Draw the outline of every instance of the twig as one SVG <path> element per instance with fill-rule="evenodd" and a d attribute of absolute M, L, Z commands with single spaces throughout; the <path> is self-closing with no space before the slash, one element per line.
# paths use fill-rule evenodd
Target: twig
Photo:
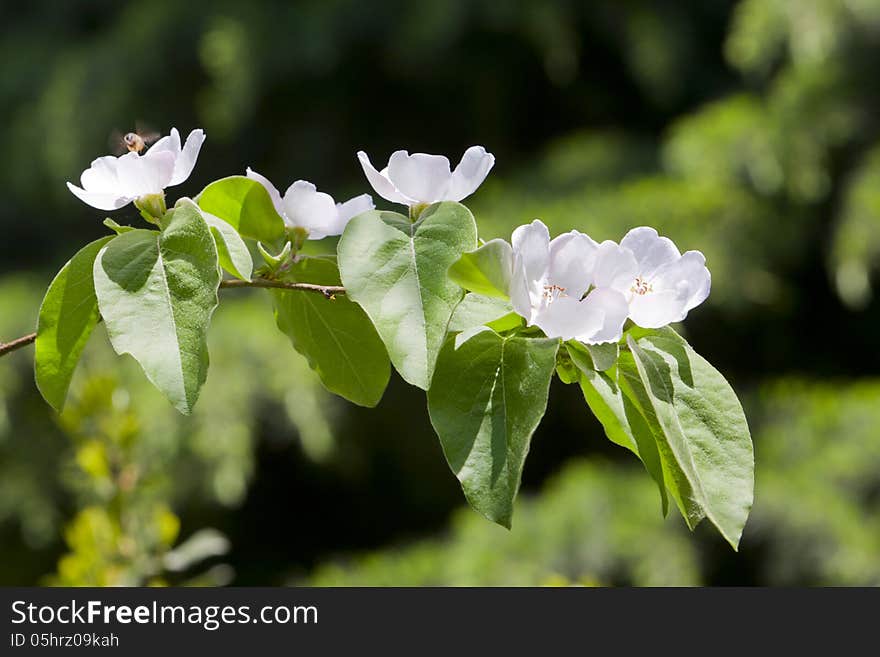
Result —
<path fill-rule="evenodd" d="M 233 288 L 252 287 L 307 291 L 319 293 L 329 299 L 333 298 L 336 294 L 345 294 L 345 288 L 341 286 L 332 286 L 303 283 L 287 282 L 261 278 L 256 278 L 249 281 L 234 279 L 225 280 L 221 282 L 220 287 L 227 288 Z"/>
<path fill-rule="evenodd" d="M 7 343 L 0 343 L 0 357 L 19 349 L 34 342 L 38 334 L 34 333 L 30 334 L 26 335 Z"/>
<path fill-rule="evenodd" d="M 332 299 L 338 294 L 345 294 L 345 288 L 341 286 L 332 286 L 304 283 L 286 282 L 260 278 L 256 278 L 249 281 L 235 279 L 223 280 L 220 284 L 220 288 L 244 288 L 251 287 L 306 291 L 322 294 L 326 299 Z M 0 342 L 0 357 L 31 344 L 36 340 L 37 334 L 31 333 L 6 343 Z"/>

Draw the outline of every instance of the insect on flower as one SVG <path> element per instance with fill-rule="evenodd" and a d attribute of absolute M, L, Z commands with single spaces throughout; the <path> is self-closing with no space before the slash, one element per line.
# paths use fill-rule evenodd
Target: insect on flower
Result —
<path fill-rule="evenodd" d="M 164 193 L 165 188 L 181 184 L 190 176 L 205 138 L 204 130 L 198 129 L 192 130 L 183 145 L 177 128 L 172 128 L 170 134 L 159 139 L 142 154 L 135 149 L 124 148 L 125 153 L 118 157 L 104 156 L 93 160 L 89 168 L 83 171 L 80 180 L 82 187 L 68 183 L 69 191 L 86 203 L 101 210 L 112 210 L 120 208 L 142 197 Z M 136 136 L 144 142 L 144 148 L 152 139 L 151 135 L 139 131 Z M 140 140 L 134 140 L 133 146 L 140 146 Z"/>
<path fill-rule="evenodd" d="M 127 152 L 132 152 L 140 154 L 149 146 L 155 142 L 161 137 L 160 133 L 145 127 L 138 122 L 135 129 L 124 134 L 117 130 L 112 133 L 110 137 L 110 144 L 113 151 L 116 155 L 121 155 Z"/>

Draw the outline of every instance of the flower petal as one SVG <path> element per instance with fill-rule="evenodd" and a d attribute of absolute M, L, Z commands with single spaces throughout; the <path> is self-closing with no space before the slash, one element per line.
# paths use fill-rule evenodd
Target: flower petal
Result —
<path fill-rule="evenodd" d="M 590 313 L 601 314 L 602 319 L 601 326 L 591 333 L 584 332 L 575 336 L 579 341 L 589 344 L 596 344 L 610 342 L 617 342 L 621 338 L 624 324 L 628 318 L 629 306 L 624 295 L 617 291 L 605 288 L 596 288 L 580 303 L 590 311 Z"/>
<path fill-rule="evenodd" d="M 536 314 L 534 324 L 543 330 L 547 337 L 568 340 L 581 335 L 592 335 L 601 330 L 604 318 L 601 308 L 597 309 L 594 304 L 587 304 L 569 296 L 562 296 L 549 303 Z"/>
<path fill-rule="evenodd" d="M 445 200 L 459 201 L 472 194 L 483 182 L 494 165 L 495 157 L 481 146 L 472 146 L 466 150 L 460 162 L 452 173 L 449 187 L 445 196 Z"/>
<path fill-rule="evenodd" d="M 176 137 L 178 152 L 174 166 L 173 176 L 167 186 L 172 186 L 180 184 L 189 178 L 195 165 L 201 148 L 205 140 L 206 136 L 202 129 L 194 129 L 188 136 L 182 149 L 180 149 L 180 139 L 178 134 L 176 128 L 172 128 L 172 137 Z"/>
<path fill-rule="evenodd" d="M 532 297 L 529 292 L 530 288 L 530 284 L 526 276 L 524 264 L 521 259 L 515 258 L 512 266 L 510 283 L 508 293 L 515 312 L 525 319 L 528 325 L 532 325 L 536 313 L 537 301 L 533 303 Z"/>
<path fill-rule="evenodd" d="M 299 180 L 292 184 L 284 194 L 283 203 L 286 217 L 285 222 L 288 226 L 304 228 L 309 231 L 309 239 L 321 239 L 327 236 L 337 222 L 338 213 L 335 202 L 330 195 L 317 191 L 316 186 L 307 181 Z"/>
<path fill-rule="evenodd" d="M 130 198 L 137 198 L 145 195 L 162 193 L 170 180 L 174 169 L 175 155 L 168 151 L 161 151 L 150 157 L 141 156 L 133 152 L 128 153 L 117 159 L 117 173 L 119 181 L 119 193 Z"/>
<path fill-rule="evenodd" d="M 629 317 L 637 325 L 644 328 L 660 328 L 669 324 L 683 319 L 686 314 L 687 294 L 675 289 L 654 290 L 644 295 L 633 295 L 629 303 Z"/>
<path fill-rule="evenodd" d="M 278 190 L 267 178 L 248 167 L 246 170 L 246 177 L 259 183 L 262 184 L 267 191 L 274 206 L 277 213 L 283 218 L 285 217 L 285 211 L 281 196 Z"/>
<path fill-rule="evenodd" d="M 349 221 L 356 216 L 375 208 L 372 198 L 369 194 L 363 194 L 352 198 L 342 203 L 336 203 L 337 213 L 337 220 L 330 235 L 341 235 Z"/>
<path fill-rule="evenodd" d="M 705 266 L 705 257 L 700 251 L 687 251 L 680 259 L 661 268 L 657 273 L 654 279 L 654 288 L 661 290 L 666 289 L 675 290 L 678 296 L 684 299 L 684 311 L 680 318 L 672 321 L 679 321 L 683 320 L 687 312 L 701 303 L 708 297 L 711 286 L 711 276 L 709 271 Z"/>
<path fill-rule="evenodd" d="M 415 201 L 401 193 L 394 185 L 388 177 L 387 172 L 387 168 L 380 173 L 371 163 L 367 154 L 363 151 L 358 151 L 357 157 L 368 180 L 375 192 L 385 199 L 391 202 L 412 205 Z"/>
<path fill-rule="evenodd" d="M 125 197 L 122 197 L 115 193 L 97 192 L 88 191 L 67 182 L 67 185 L 71 192 L 81 200 L 89 205 L 98 209 L 108 211 L 118 209 L 130 203 L 133 199 Z"/>
<path fill-rule="evenodd" d="M 628 295 L 639 272 L 636 257 L 630 250 L 609 240 L 597 246 L 593 276 L 593 285 L 597 288 L 609 288 Z"/>
<path fill-rule="evenodd" d="M 399 192 L 420 203 L 431 203 L 444 200 L 450 185 L 451 175 L 449 160 L 444 156 L 419 153 L 409 154 L 404 150 L 394 152 L 389 161 L 387 176 Z"/>
<path fill-rule="evenodd" d="M 164 151 L 172 152 L 176 157 L 181 151 L 181 143 L 179 133 L 176 128 L 172 128 L 169 135 L 161 138 L 152 145 L 147 151 L 145 156 L 149 156 L 156 153 Z"/>
<path fill-rule="evenodd" d="M 596 251 L 599 246 L 590 237 L 577 231 L 572 231 L 554 238 L 549 244 L 549 267 L 547 279 L 550 284 L 561 286 L 567 295 L 579 300 L 587 290 L 592 283 Z"/>
<path fill-rule="evenodd" d="M 81 176 L 81 183 L 84 190 L 94 193 L 100 193 L 118 196 L 119 187 L 119 183 L 117 175 L 117 158 L 113 156 L 104 156 L 93 161 L 89 169 L 85 170 Z"/>
<path fill-rule="evenodd" d="M 650 281 L 661 266 L 675 261 L 680 257 L 680 253 L 674 243 L 668 238 L 659 236 L 655 229 L 648 227 L 638 227 L 629 231 L 621 241 L 620 246 L 630 249 L 634 254 L 639 265 L 638 275 L 645 279 Z"/>
<path fill-rule="evenodd" d="M 523 273 L 528 283 L 539 282 L 543 285 L 549 264 L 549 231 L 545 224 L 539 220 L 535 220 L 529 224 L 523 225 L 514 230 L 511 240 L 514 256 L 514 267 L 518 268 L 517 263 L 522 263 Z"/>

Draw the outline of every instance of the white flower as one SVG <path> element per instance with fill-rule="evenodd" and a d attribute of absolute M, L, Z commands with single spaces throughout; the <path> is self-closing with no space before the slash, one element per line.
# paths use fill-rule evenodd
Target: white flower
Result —
<path fill-rule="evenodd" d="M 71 192 L 87 204 L 102 210 L 112 210 L 120 208 L 141 197 L 162 193 L 166 187 L 177 185 L 185 181 L 192 172 L 205 137 L 204 131 L 200 129 L 193 130 L 189 135 L 183 148 L 177 128 L 172 128 L 171 133 L 158 141 L 142 155 L 135 152 L 129 152 L 119 157 L 107 156 L 97 158 L 81 176 L 81 188 L 67 182 Z"/>
<path fill-rule="evenodd" d="M 618 291 L 600 287 L 590 290 L 597 253 L 608 244 L 598 245 L 586 235 L 573 230 L 550 241 L 548 228 L 540 221 L 518 227 L 512 234 L 512 270 L 509 294 L 515 311 L 526 319 L 529 325 L 537 325 L 549 337 L 578 340 L 588 344 L 618 341 L 621 336 L 628 309 L 625 297 Z"/>
<path fill-rule="evenodd" d="M 629 231 L 619 245 L 597 254 L 593 283 L 598 287 L 607 287 L 618 291 L 626 297 L 629 305 L 629 317 L 636 324 L 645 328 L 660 328 L 670 323 L 682 321 L 690 310 L 704 301 L 710 293 L 711 277 L 705 265 L 705 258 L 700 251 L 691 251 L 681 254 L 673 242 L 650 227 L 639 227 Z"/>
<path fill-rule="evenodd" d="M 282 198 L 276 187 L 265 177 L 248 168 L 247 177 L 260 183 L 266 188 L 277 212 L 289 227 L 298 227 L 308 231 L 308 239 L 318 240 L 328 236 L 341 235 L 349 220 L 362 213 L 374 209 L 372 198 L 367 194 L 360 195 L 342 203 L 335 203 L 333 198 L 328 194 L 318 191 L 312 183 L 301 180 L 294 182 L 287 190 Z"/>
<path fill-rule="evenodd" d="M 467 149 L 455 170 L 451 172 L 449 160 L 444 156 L 419 153 L 410 154 L 403 149 L 392 153 L 387 166 L 380 172 L 373 167 L 366 153 L 360 150 L 357 155 L 366 176 L 376 193 L 389 201 L 410 206 L 445 201 L 460 201 L 474 192 L 485 179 L 495 162 L 495 157 L 481 146 L 473 146 Z"/>

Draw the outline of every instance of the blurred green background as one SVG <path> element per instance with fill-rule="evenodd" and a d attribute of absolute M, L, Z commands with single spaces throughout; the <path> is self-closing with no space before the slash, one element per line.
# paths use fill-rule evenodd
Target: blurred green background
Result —
<path fill-rule="evenodd" d="M 679 518 L 662 519 L 654 485 L 630 454 L 608 442 L 574 387 L 554 383 L 547 415 L 534 437 L 511 533 L 470 512 L 429 426 L 423 394 L 395 377 L 378 409 L 360 409 L 329 395 L 274 325 L 267 294 L 226 293 L 210 332 L 211 370 L 195 415 L 183 419 L 151 388 L 132 360 L 115 358 L 100 327 L 94 334 L 63 416 L 53 414 L 34 389 L 30 348 L 0 360 L 0 584 L 312 584 L 421 585 L 645 584 L 880 585 L 880 307 L 871 290 L 880 255 L 880 0 L 620 1 L 571 2 L 471 0 L 418 2 L 398 0 L 53 2 L 0 4 L 0 185 L 0 341 L 32 330 L 42 293 L 56 270 L 81 245 L 103 233 L 102 214 L 77 201 L 64 186 L 107 149 L 107 135 L 141 120 L 158 129 L 203 127 L 209 135 L 193 176 L 169 196 L 194 195 L 209 181 L 253 166 L 282 187 L 302 177 L 340 198 L 369 190 L 353 153 L 364 148 L 379 163 L 396 148 L 448 154 L 454 162 L 470 144 L 484 144 L 498 161 L 485 185 L 469 201 L 485 238 L 508 236 L 513 227 L 540 216 L 555 233 L 577 227 L 598 239 L 618 239 L 632 226 L 652 224 L 684 249 L 704 250 L 713 274 L 713 293 L 683 327 L 692 345 L 727 375 L 744 401 L 756 448 L 756 503 L 738 554 L 707 526 L 690 535 Z M 132 206 L 113 215 L 121 224 L 138 221 Z"/>

